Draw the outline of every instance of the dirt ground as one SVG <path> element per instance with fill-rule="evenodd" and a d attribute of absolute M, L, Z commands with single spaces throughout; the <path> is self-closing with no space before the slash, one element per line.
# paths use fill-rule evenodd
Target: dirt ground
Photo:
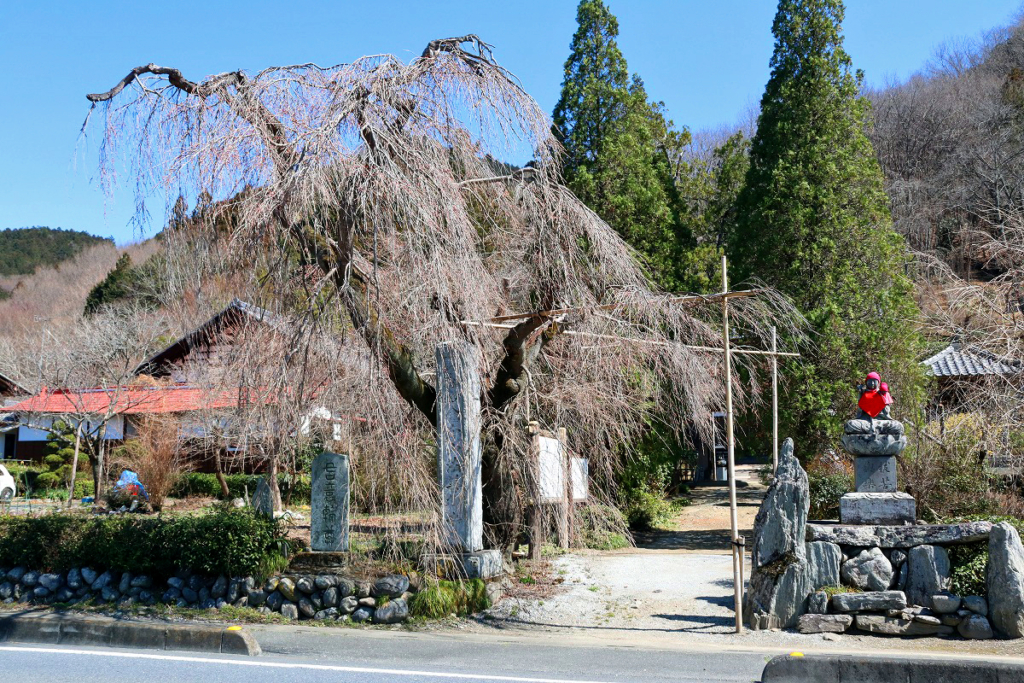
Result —
<path fill-rule="evenodd" d="M 611 642 L 653 646 L 689 640 L 718 649 L 738 648 L 795 649 L 813 651 L 859 651 L 910 650 L 982 655 L 1024 656 L 1024 641 L 968 641 L 958 638 L 898 638 L 845 634 L 802 635 L 794 632 L 770 631 L 735 633 L 733 570 L 729 547 L 730 531 L 728 488 L 707 486 L 691 490 L 691 504 L 680 511 L 669 530 L 637 535 L 637 547 L 614 551 L 586 551 L 558 556 L 550 561 L 549 572 L 554 578 L 547 586 L 535 586 L 499 603 L 480 619 L 465 626 L 470 630 L 514 632 L 537 631 L 607 639 Z M 738 523 L 749 543 L 753 522 L 766 488 L 756 479 L 757 464 L 738 465 L 737 481 L 747 484 L 738 488 Z M 750 577 L 749 556 L 744 566 L 744 577 Z"/>

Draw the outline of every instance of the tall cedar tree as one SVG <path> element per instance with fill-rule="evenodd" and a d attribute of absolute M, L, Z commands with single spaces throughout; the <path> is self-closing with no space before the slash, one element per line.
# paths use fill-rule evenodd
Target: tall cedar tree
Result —
<path fill-rule="evenodd" d="M 807 317 L 814 332 L 814 346 L 787 371 L 791 380 L 780 413 L 782 432 L 805 440 L 807 457 L 837 443 L 843 420 L 852 413 L 857 397 L 854 384 L 869 371 L 878 370 L 889 383 L 899 406 L 913 406 L 922 384 L 915 356 L 919 346 L 912 286 L 905 274 L 907 256 L 903 240 L 892 228 L 881 170 L 866 132 L 871 111 L 867 99 L 858 95 L 863 73 L 853 71 L 840 34 L 844 11 L 841 0 L 781 0 L 773 26 L 775 47 L 745 183 L 738 200 L 739 218 L 729 247 L 737 275 L 759 278 L 789 295 Z"/>
<path fill-rule="evenodd" d="M 636 74 L 630 79 L 627 64 L 616 42 L 618 23 L 602 0 L 581 0 L 577 14 L 578 28 L 571 42 L 571 53 L 565 64 L 561 96 L 553 112 L 556 134 L 565 146 L 564 172 L 566 183 L 577 196 L 607 222 L 644 257 L 654 281 L 667 291 L 705 287 L 706 283 L 694 278 L 685 264 L 692 241 L 672 175 L 669 155 L 684 146 L 690 137 L 688 131 L 675 131 L 663 115 L 661 104 L 650 104 L 642 81 Z"/>

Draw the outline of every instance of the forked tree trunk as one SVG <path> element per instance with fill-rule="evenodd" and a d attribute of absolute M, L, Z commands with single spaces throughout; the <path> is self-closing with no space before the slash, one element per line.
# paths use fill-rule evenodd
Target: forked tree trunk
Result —
<path fill-rule="evenodd" d="M 227 499 L 231 498 L 230 490 L 223 471 L 222 460 L 219 447 L 214 450 L 214 459 L 215 475 L 221 488 L 222 498 Z"/>

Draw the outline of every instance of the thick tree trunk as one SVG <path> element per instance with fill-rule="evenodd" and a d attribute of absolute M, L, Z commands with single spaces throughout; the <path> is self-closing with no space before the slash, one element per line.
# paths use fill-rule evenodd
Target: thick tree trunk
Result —
<path fill-rule="evenodd" d="M 231 498 L 230 489 L 223 471 L 222 460 L 219 447 L 214 450 L 214 460 L 215 474 L 221 489 L 222 498 L 227 499 Z"/>

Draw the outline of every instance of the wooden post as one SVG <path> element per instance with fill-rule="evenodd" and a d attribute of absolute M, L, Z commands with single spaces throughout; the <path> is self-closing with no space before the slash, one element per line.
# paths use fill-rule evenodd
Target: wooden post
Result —
<path fill-rule="evenodd" d="M 79 458 L 82 426 L 82 422 L 80 419 L 76 431 L 74 453 L 71 473 L 69 493 L 67 507 L 71 507 L 74 497 L 74 493 L 78 462 Z"/>
<path fill-rule="evenodd" d="M 775 326 L 772 327 L 772 354 L 771 358 L 772 380 L 772 434 L 773 446 L 772 450 L 773 460 L 773 476 L 777 469 L 778 463 L 778 375 L 777 344 L 777 330 Z"/>
<path fill-rule="evenodd" d="M 531 455 L 536 472 L 537 480 L 534 485 L 533 503 L 529 513 L 529 556 L 531 560 L 540 560 L 544 541 L 543 522 L 543 511 L 540 500 L 539 469 L 539 423 L 531 420 L 528 424 L 528 430 L 531 435 Z"/>
<path fill-rule="evenodd" d="M 735 625 L 737 633 L 743 633 L 742 600 L 743 602 L 742 568 L 743 558 L 742 547 L 739 542 L 737 503 L 734 454 L 731 357 L 729 331 L 728 297 L 723 297 L 723 338 L 725 369 L 726 397 L 726 426 L 728 479 L 730 503 L 731 541 L 734 575 L 734 595 Z M 723 254 L 722 261 L 722 282 L 723 294 L 728 292 L 727 260 Z"/>
<path fill-rule="evenodd" d="M 570 522 L 571 488 L 568 452 L 566 445 L 567 437 L 567 432 L 565 428 L 558 428 L 556 433 L 559 444 L 563 476 L 562 500 L 559 512 L 559 547 L 565 549 L 570 548 Z"/>

